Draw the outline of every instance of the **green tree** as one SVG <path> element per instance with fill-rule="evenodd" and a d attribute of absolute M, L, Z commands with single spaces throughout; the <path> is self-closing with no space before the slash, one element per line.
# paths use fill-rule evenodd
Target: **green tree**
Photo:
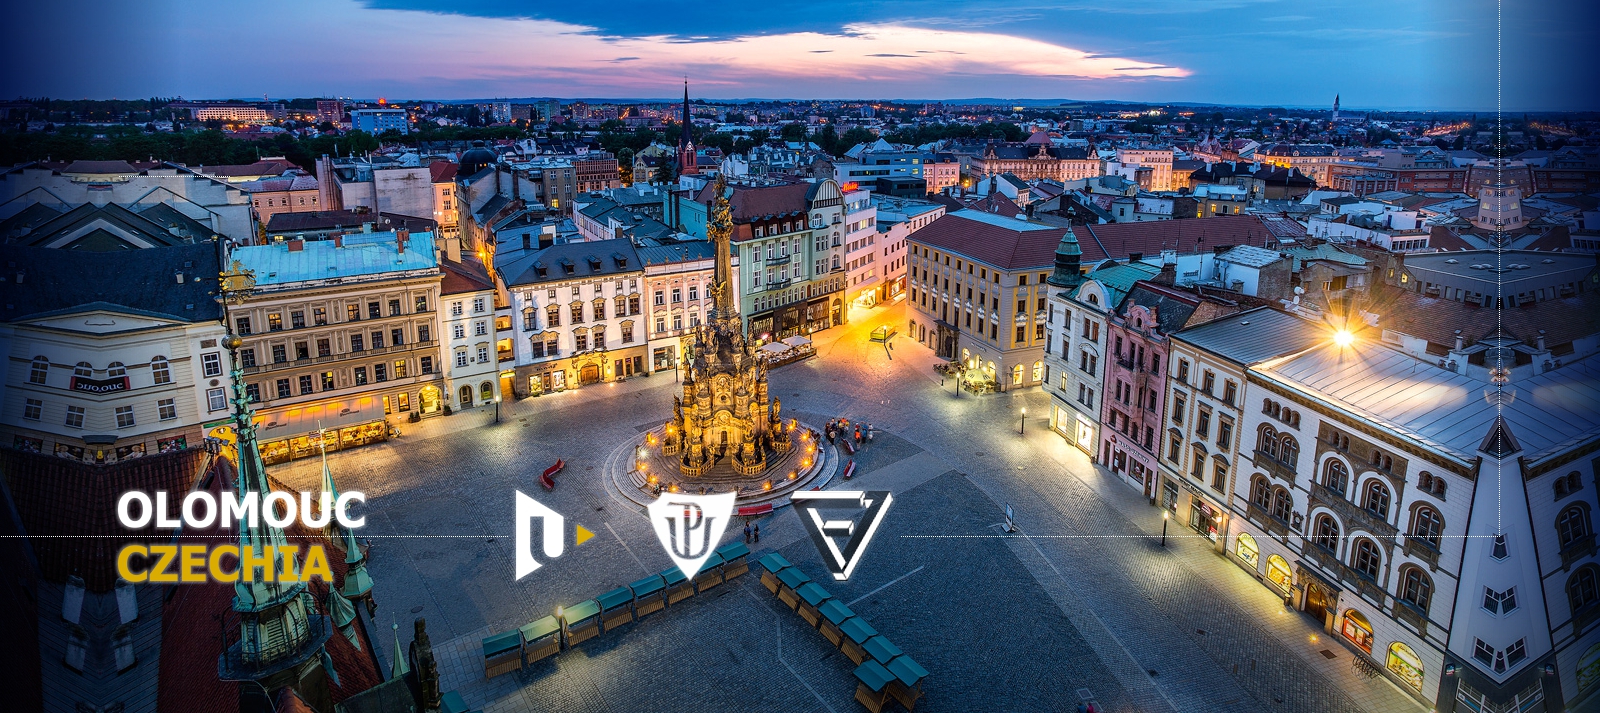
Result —
<path fill-rule="evenodd" d="M 781 131 L 781 138 L 786 141 L 795 142 L 802 142 L 806 140 L 807 136 L 807 127 L 802 124 L 786 124 Z"/>
<path fill-rule="evenodd" d="M 668 155 L 662 157 L 661 162 L 656 170 L 654 184 L 669 186 L 677 182 L 677 166 L 673 156 Z"/>
<path fill-rule="evenodd" d="M 634 183 L 633 168 L 635 153 L 632 148 L 623 147 L 616 154 L 619 167 L 619 176 L 621 183 L 625 186 L 630 186 Z"/>

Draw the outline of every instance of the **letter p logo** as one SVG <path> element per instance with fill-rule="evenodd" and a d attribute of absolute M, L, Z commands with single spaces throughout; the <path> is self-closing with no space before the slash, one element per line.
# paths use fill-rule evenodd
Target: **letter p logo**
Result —
<path fill-rule="evenodd" d="M 536 501 L 520 491 L 515 492 L 515 559 L 516 579 L 519 580 L 539 568 L 542 564 L 535 560 L 532 551 L 531 521 L 536 518 L 542 519 L 542 551 L 547 558 L 557 558 L 564 552 L 564 519 L 562 515 Z"/>

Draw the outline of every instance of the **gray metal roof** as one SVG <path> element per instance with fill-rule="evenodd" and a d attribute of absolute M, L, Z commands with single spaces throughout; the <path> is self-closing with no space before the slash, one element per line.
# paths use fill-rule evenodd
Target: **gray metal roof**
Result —
<path fill-rule="evenodd" d="M 215 244 L 208 241 L 202 243 L 111 252 L 91 252 L 32 247 L 7 246 L 4 251 L 6 267 L 0 290 L 4 321 L 98 309 L 120 310 L 185 322 L 201 322 L 219 319 L 222 311 L 210 293 L 216 289 L 220 265 Z M 185 282 L 177 283 L 176 274 L 183 273 Z"/>
<path fill-rule="evenodd" d="M 1438 450 L 1470 462 L 1502 409 L 1510 430 L 1523 447 L 1525 457 L 1533 460 L 1564 451 L 1600 434 L 1600 355 L 1590 356 L 1544 374 L 1508 383 L 1502 399 L 1489 382 L 1452 372 L 1378 343 L 1360 339 L 1351 347 L 1342 349 L 1330 342 L 1312 350 L 1253 368 L 1252 372 Z"/>
<path fill-rule="evenodd" d="M 1180 331 L 1173 335 L 1174 339 L 1187 343 L 1240 365 L 1249 365 L 1277 357 L 1304 351 L 1329 338 L 1331 334 L 1329 328 L 1294 315 L 1267 307 L 1261 307 L 1232 315 Z"/>
<path fill-rule="evenodd" d="M 711 259 L 715 258 L 715 248 L 711 243 L 704 241 L 690 241 L 670 245 L 637 248 L 637 254 L 643 266 L 649 266 Z"/>

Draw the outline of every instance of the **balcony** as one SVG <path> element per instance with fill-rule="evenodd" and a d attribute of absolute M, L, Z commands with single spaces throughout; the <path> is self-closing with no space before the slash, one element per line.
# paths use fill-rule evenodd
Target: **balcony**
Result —
<path fill-rule="evenodd" d="M 1373 513 L 1352 503 L 1340 494 L 1319 483 L 1312 482 L 1311 500 L 1324 503 L 1340 515 L 1350 529 L 1364 529 L 1382 538 L 1387 542 L 1392 542 L 1398 531 L 1396 527 Z"/>
<path fill-rule="evenodd" d="M 791 262 L 792 256 L 787 254 L 767 258 L 763 261 L 765 265 L 772 266 L 776 266 L 789 264 Z"/>
<path fill-rule="evenodd" d="M 762 291 L 767 291 L 767 292 L 783 290 L 790 286 L 793 280 L 782 280 L 780 281 L 769 283 L 762 288 Z"/>
<path fill-rule="evenodd" d="M 1409 601 L 1395 599 L 1393 603 L 1393 614 L 1395 618 L 1411 626 L 1419 636 L 1425 637 L 1429 621 L 1426 612 L 1422 611 Z"/>
<path fill-rule="evenodd" d="M 1577 562 L 1589 557 L 1593 557 L 1596 552 L 1596 535 L 1592 533 L 1575 540 L 1564 547 L 1560 551 L 1563 567 L 1568 567 Z"/>
<path fill-rule="evenodd" d="M 1436 547 L 1424 539 L 1408 534 L 1405 539 L 1404 551 L 1407 555 L 1426 562 L 1431 569 L 1437 569 L 1440 552 Z"/>
<path fill-rule="evenodd" d="M 1295 484 L 1296 477 L 1295 468 L 1258 449 L 1253 451 L 1252 464 L 1256 467 L 1266 472 L 1273 477 L 1280 479 L 1291 485 Z"/>
<path fill-rule="evenodd" d="M 1248 504 L 1247 518 L 1270 533 L 1279 537 L 1286 538 L 1290 535 L 1290 527 L 1288 523 L 1272 515 L 1252 502 Z"/>
<path fill-rule="evenodd" d="M 436 339 L 386 347 L 341 353 L 311 358 L 280 362 L 271 362 L 251 367 L 243 367 L 244 375 L 253 375 L 267 373 L 282 369 L 300 368 L 334 363 L 351 359 L 361 359 L 388 354 L 437 349 L 438 345 Z"/>

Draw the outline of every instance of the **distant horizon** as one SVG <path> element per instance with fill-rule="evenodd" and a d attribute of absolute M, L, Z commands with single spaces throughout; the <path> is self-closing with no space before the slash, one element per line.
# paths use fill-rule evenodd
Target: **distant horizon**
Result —
<path fill-rule="evenodd" d="M 1352 111 L 1487 112 L 1501 105 L 1545 113 L 1600 110 L 1600 78 L 1588 69 L 1589 29 L 1600 24 L 1600 4 L 1587 0 L 1544 0 L 1499 6 L 1499 0 L 1348 0 L 1334 5 L 1281 0 L 1124 0 L 1116 4 L 1068 0 L 1032 0 L 1004 7 L 960 0 L 810 0 L 805 3 L 714 0 L 664 7 L 656 0 L 607 0 L 603 5 L 539 4 L 510 0 L 288 0 L 268 8 L 194 0 L 152 0 L 140 4 L 63 0 L 17 6 L 1 54 L 0 97 L 35 96 L 327 96 L 342 86 L 372 97 L 440 97 L 445 102 L 494 97 L 676 97 L 683 78 L 703 100 L 767 97 L 874 99 L 885 97 L 1015 97 L 1018 103 L 1078 95 L 1128 103 L 1297 108 L 1328 107 L 1337 94 Z M 62 51 L 65 40 L 93 51 Z"/>

